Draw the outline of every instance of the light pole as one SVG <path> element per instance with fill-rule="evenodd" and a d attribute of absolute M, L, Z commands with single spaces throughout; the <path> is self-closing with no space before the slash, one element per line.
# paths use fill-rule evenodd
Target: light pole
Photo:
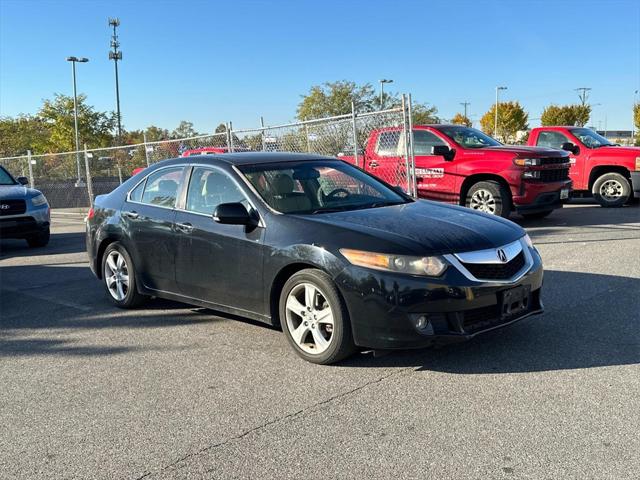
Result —
<path fill-rule="evenodd" d="M 499 97 L 499 91 L 503 91 L 508 89 L 504 86 L 497 86 L 496 89 L 495 113 L 494 130 L 494 136 L 496 136 L 497 138 L 498 120 Z"/>
<path fill-rule="evenodd" d="M 83 186 L 85 185 L 81 178 L 80 163 L 80 148 L 78 124 L 77 98 L 76 75 L 76 63 L 85 63 L 89 61 L 87 58 L 81 57 L 69 56 L 66 60 L 72 63 L 73 92 L 74 104 L 74 119 L 75 141 L 77 172 L 77 178 L 76 187 Z"/>
<path fill-rule="evenodd" d="M 393 83 L 393 79 L 381 79 L 380 81 L 379 79 L 380 87 L 380 110 L 383 110 L 384 106 L 383 104 L 384 98 L 384 84 L 388 84 Z"/>
<path fill-rule="evenodd" d="M 470 102 L 464 101 L 466 102 L 461 102 L 460 105 L 462 105 L 464 109 L 464 116 L 466 120 L 467 118 L 467 109 L 470 104 Z"/>
<path fill-rule="evenodd" d="M 109 52 L 109 59 L 114 60 L 115 70 L 116 105 L 117 125 L 117 144 L 121 145 L 121 114 L 120 110 L 119 87 L 118 65 L 118 61 L 122 59 L 122 52 L 118 48 L 120 45 L 118 41 L 117 30 L 116 30 L 120 23 L 119 18 L 109 18 L 109 24 L 113 29 L 113 33 L 111 41 L 111 46 L 113 50 Z"/>

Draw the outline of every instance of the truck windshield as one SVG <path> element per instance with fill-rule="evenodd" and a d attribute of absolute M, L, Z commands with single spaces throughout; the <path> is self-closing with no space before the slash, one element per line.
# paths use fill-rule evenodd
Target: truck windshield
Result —
<path fill-rule="evenodd" d="M 0 185 L 15 185 L 16 183 L 15 181 L 11 176 L 4 168 L 0 167 Z"/>
<path fill-rule="evenodd" d="M 450 125 L 438 127 L 438 130 L 455 142 L 464 148 L 482 148 L 492 146 L 500 146 L 501 144 L 491 137 L 476 129 L 463 126 Z"/>
<path fill-rule="evenodd" d="M 241 171 L 268 205 L 276 211 L 292 214 L 315 214 L 389 206 L 411 202 L 412 200 L 351 165 L 340 161 L 324 160 L 310 160 L 299 162 L 288 162 L 239 166 Z"/>
<path fill-rule="evenodd" d="M 588 128 L 577 128 L 571 130 L 571 133 L 579 139 L 586 147 L 591 149 L 606 146 L 610 146 L 614 145 L 605 138 L 594 131 Z"/>

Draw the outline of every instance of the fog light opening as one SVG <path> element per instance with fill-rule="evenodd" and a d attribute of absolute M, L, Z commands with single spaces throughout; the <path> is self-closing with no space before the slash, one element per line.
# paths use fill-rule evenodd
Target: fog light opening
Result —
<path fill-rule="evenodd" d="M 434 332 L 433 326 L 430 319 L 427 315 L 420 315 L 416 317 L 415 316 L 414 321 L 415 327 L 422 333 L 429 334 L 433 334 Z"/>

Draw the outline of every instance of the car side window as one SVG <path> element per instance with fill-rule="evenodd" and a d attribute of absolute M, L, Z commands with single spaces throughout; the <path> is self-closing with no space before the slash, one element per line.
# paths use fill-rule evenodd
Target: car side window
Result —
<path fill-rule="evenodd" d="M 539 133 L 536 144 L 538 146 L 560 149 L 562 148 L 562 144 L 570 141 L 563 133 L 552 131 L 543 131 Z"/>
<path fill-rule="evenodd" d="M 424 130 L 414 130 L 413 134 L 414 140 L 414 155 L 432 155 L 432 146 L 439 146 L 446 145 L 446 143 L 434 134 L 431 132 Z"/>
<path fill-rule="evenodd" d="M 144 191 L 142 195 L 141 203 L 154 205 L 171 208 L 175 207 L 178 192 L 182 173 L 183 167 L 170 168 L 163 169 L 148 176 L 145 184 Z"/>
<path fill-rule="evenodd" d="M 131 191 L 129 197 L 131 201 L 137 202 L 141 202 L 144 189 L 146 181 L 142 181 L 140 184 Z"/>
<path fill-rule="evenodd" d="M 377 140 L 375 149 L 375 153 L 380 156 L 398 156 L 398 148 L 400 137 L 401 132 L 397 130 L 392 131 L 384 131 L 379 133 Z"/>
<path fill-rule="evenodd" d="M 249 207 L 249 204 L 244 195 L 235 182 L 226 173 L 219 170 L 203 167 L 195 167 L 192 173 L 187 194 L 186 208 L 188 211 L 210 215 L 212 215 L 218 205 L 225 203 L 234 203 L 239 202 Z"/>

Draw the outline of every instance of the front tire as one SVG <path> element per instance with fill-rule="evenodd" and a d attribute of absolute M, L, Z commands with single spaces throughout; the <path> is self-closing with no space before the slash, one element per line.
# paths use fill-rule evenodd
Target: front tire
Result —
<path fill-rule="evenodd" d="M 115 242 L 109 245 L 105 251 L 102 260 L 102 278 L 110 301 L 120 308 L 133 308 L 143 303 L 148 297 L 138 294 L 135 276 L 134 264 L 129 254 L 122 244 Z"/>
<path fill-rule="evenodd" d="M 622 207 L 631 197 L 631 187 L 629 181 L 620 173 L 611 172 L 604 174 L 597 178 L 592 187 L 592 193 L 597 202 L 603 207 L 608 208 Z"/>
<path fill-rule="evenodd" d="M 511 199 L 509 191 L 502 185 L 498 182 L 489 180 L 479 182 L 471 186 L 467 193 L 465 206 L 468 208 L 503 217 L 508 218 L 511 212 Z"/>
<path fill-rule="evenodd" d="M 280 295 L 279 308 L 281 325 L 287 339 L 299 356 L 312 363 L 325 365 L 337 362 L 353 354 L 355 349 L 348 312 L 337 288 L 329 276 L 320 270 L 314 269 L 305 269 L 293 275 L 285 284 Z"/>
<path fill-rule="evenodd" d="M 46 246 L 49 242 L 50 238 L 50 229 L 46 227 L 46 229 L 39 233 L 35 235 L 28 237 L 26 240 L 30 248 L 35 248 L 42 247 Z"/>

